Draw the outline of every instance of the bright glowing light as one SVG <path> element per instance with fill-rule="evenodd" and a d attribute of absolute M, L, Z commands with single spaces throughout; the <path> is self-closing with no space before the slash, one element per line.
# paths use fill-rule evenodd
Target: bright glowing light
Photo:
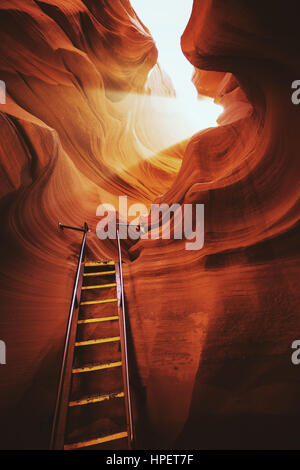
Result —
<path fill-rule="evenodd" d="M 217 125 L 216 120 L 224 108 L 215 104 L 212 99 L 208 98 L 198 99 L 196 90 L 191 80 L 193 72 L 193 67 L 184 56 L 181 49 L 180 40 L 182 34 L 188 22 L 192 9 L 193 0 L 131 0 L 131 4 L 140 18 L 149 29 L 156 43 L 159 54 L 159 62 L 164 70 L 168 73 L 173 83 L 177 97 L 177 106 L 181 108 L 182 115 L 182 119 L 189 124 L 191 133 L 192 134 L 202 129 Z"/>

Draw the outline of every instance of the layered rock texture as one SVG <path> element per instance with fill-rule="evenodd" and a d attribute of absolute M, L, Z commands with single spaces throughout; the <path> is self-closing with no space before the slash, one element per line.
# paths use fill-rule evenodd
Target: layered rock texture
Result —
<path fill-rule="evenodd" d="M 300 337 L 299 295 L 299 153 L 300 108 L 291 103 L 291 83 L 300 76 L 298 2 L 291 0 L 286 3 L 237 0 L 195 0 L 192 15 L 182 39 L 182 51 L 195 67 L 194 83 L 200 94 L 210 96 L 225 107 L 218 127 L 203 131 L 186 141 L 175 140 L 184 123 L 156 106 L 158 97 L 162 105 L 175 98 L 171 82 L 157 63 L 157 51 L 151 35 L 132 9 L 129 0 L 2 0 L 0 7 L 0 79 L 6 82 L 7 100 L 0 108 L 1 196 L 1 268 L 0 279 L 1 301 L 0 337 L 7 345 L 7 366 L 0 366 L 1 448 L 47 448 L 64 337 L 80 239 L 76 233 L 58 232 L 57 221 L 80 227 L 86 219 L 92 229 L 88 244 L 88 255 L 91 259 L 116 257 L 115 241 L 100 241 L 95 235 L 97 206 L 102 203 L 117 204 L 118 195 L 127 195 L 129 202 L 140 202 L 150 206 L 152 202 L 205 204 L 205 245 L 200 251 L 186 251 L 185 240 L 141 240 L 124 244 L 126 301 L 130 327 L 130 354 L 138 448 L 299 448 L 300 373 L 291 361 L 291 343 Z"/>

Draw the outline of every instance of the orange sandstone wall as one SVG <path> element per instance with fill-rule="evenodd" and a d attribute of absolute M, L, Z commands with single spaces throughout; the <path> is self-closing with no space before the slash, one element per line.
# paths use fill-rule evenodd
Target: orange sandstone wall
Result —
<path fill-rule="evenodd" d="M 300 74 L 299 52 L 298 3 L 291 1 L 287 9 L 278 2 L 252 2 L 233 0 L 226 2 L 195 0 L 191 18 L 182 38 L 182 48 L 187 57 L 197 69 L 193 78 L 199 92 L 213 97 L 226 108 L 218 127 L 201 132 L 191 139 L 175 182 L 159 201 L 170 203 L 205 203 L 205 245 L 201 251 L 187 252 L 182 241 L 140 241 L 131 250 L 137 258 L 128 268 L 127 291 L 135 356 L 144 392 L 140 410 L 146 409 L 150 447 L 175 448 L 299 448 L 299 370 L 291 362 L 291 342 L 300 336 L 299 301 L 299 145 L 300 111 L 291 101 L 291 84 Z"/>
<path fill-rule="evenodd" d="M 124 247 L 127 309 L 130 321 L 131 357 L 138 447 L 183 448 L 240 448 L 299 447 L 300 438 L 298 429 L 300 380 L 298 369 L 291 364 L 291 342 L 299 336 L 299 165 L 298 160 L 300 115 L 290 98 L 291 82 L 299 77 L 299 37 L 296 0 L 287 9 L 269 2 L 228 0 L 225 8 L 216 0 L 194 1 L 192 16 L 182 39 L 183 52 L 196 68 L 194 82 L 199 92 L 213 97 L 225 107 L 219 127 L 198 133 L 190 141 L 165 149 L 165 136 L 177 129 L 154 113 L 150 96 L 173 97 L 172 85 L 157 64 L 157 51 L 148 30 L 138 19 L 127 0 L 69 0 L 63 1 L 3 0 L 0 7 L 0 79 L 7 83 L 7 103 L 0 108 L 1 198 L 0 290 L 1 294 L 0 338 L 7 343 L 7 365 L 0 368 L 1 447 L 6 448 L 47 448 L 58 373 L 79 242 L 77 234 L 57 232 L 57 221 L 81 226 L 85 219 L 93 229 L 89 237 L 89 257 L 115 257 L 114 242 L 101 243 L 95 236 L 96 208 L 102 202 L 115 202 L 118 195 L 127 195 L 132 202 L 205 203 L 205 244 L 203 250 L 187 252 L 183 241 L 142 240 Z"/>
<path fill-rule="evenodd" d="M 80 227 L 86 219 L 92 230 L 89 239 L 88 253 L 91 258 L 106 258 L 117 255 L 113 242 L 102 243 L 95 235 L 97 206 L 103 202 L 114 203 L 117 195 L 127 195 L 130 201 L 149 203 L 159 194 L 165 192 L 175 178 L 186 144 L 182 142 L 172 149 L 164 149 L 164 134 L 169 130 L 152 121 L 151 95 L 174 96 L 170 81 L 157 66 L 157 50 L 147 29 L 138 19 L 127 0 L 107 1 L 58 1 L 9 0 L 0 3 L 0 79 L 6 82 L 7 94 L 6 104 L 0 107 L 1 203 L 0 283 L 1 297 L 0 337 L 7 344 L 7 364 L 0 369 L 1 448 L 47 448 L 61 356 L 81 234 L 69 232 L 58 233 L 58 221 Z"/>

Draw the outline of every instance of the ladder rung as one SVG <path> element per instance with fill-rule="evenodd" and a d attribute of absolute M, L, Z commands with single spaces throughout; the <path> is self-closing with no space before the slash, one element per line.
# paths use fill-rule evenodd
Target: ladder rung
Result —
<path fill-rule="evenodd" d="M 115 367 L 119 367 L 122 366 L 122 362 L 120 361 L 116 362 L 112 362 L 99 364 L 89 365 L 83 367 L 72 369 L 72 373 L 82 373 L 89 372 L 106 369 Z"/>
<path fill-rule="evenodd" d="M 117 286 L 116 285 L 116 283 L 112 283 L 110 284 L 99 285 L 89 286 L 84 286 L 83 285 L 82 290 L 99 289 L 113 287 Z"/>
<path fill-rule="evenodd" d="M 110 265 L 108 266 L 115 265 L 115 261 L 108 261 L 104 262 L 98 261 L 94 261 L 96 262 L 87 262 L 85 263 L 85 267 L 90 267 L 105 266 Z"/>
<path fill-rule="evenodd" d="M 64 446 L 64 450 L 70 450 L 82 448 L 96 445 L 128 437 L 128 433 L 126 432 L 120 432 L 122 433 L 118 433 L 110 435 L 104 436 L 87 441 L 80 442 L 69 444 L 65 444 Z"/>
<path fill-rule="evenodd" d="M 80 304 L 81 306 L 86 305 L 102 304 L 106 303 L 117 302 L 118 299 L 114 298 L 116 299 L 110 299 L 94 301 L 88 301 L 80 302 Z"/>
<path fill-rule="evenodd" d="M 120 341 L 120 336 L 116 337 L 104 338 L 100 339 L 90 340 L 78 342 L 74 342 L 76 347 L 93 345 L 105 343 L 114 342 Z"/>
<path fill-rule="evenodd" d="M 110 393 L 108 394 L 95 396 L 83 398 L 82 399 L 69 402 L 69 407 L 81 406 L 84 405 L 96 403 L 116 398 L 124 398 L 124 392 L 118 392 L 114 393 Z"/>
<path fill-rule="evenodd" d="M 112 317 L 95 318 L 91 318 L 78 320 L 78 324 L 85 324 L 101 322 L 110 321 L 114 321 L 119 319 L 119 317 L 117 316 L 110 316 Z"/>
<path fill-rule="evenodd" d="M 114 270 L 112 271 L 98 272 L 84 273 L 83 276 L 101 276 L 114 274 L 117 272 Z"/>

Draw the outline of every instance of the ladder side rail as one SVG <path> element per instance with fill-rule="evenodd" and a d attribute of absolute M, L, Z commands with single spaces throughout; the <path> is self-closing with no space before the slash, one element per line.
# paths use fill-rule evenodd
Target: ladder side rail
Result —
<path fill-rule="evenodd" d="M 134 432 L 133 421 L 132 404 L 130 388 L 130 382 L 128 362 L 127 337 L 126 317 L 125 304 L 124 286 L 123 279 L 122 260 L 122 256 L 120 242 L 119 230 L 117 229 L 118 260 L 117 271 L 119 271 L 120 287 L 118 290 L 120 291 L 120 301 L 121 305 L 120 314 L 120 332 L 122 352 L 123 372 L 125 399 L 126 412 L 128 424 L 128 433 L 129 445 L 131 449 L 134 442 Z"/>
<path fill-rule="evenodd" d="M 77 266 L 73 289 L 70 306 L 62 359 L 60 371 L 53 419 L 52 423 L 50 443 L 50 449 L 63 449 L 69 394 L 71 382 L 71 372 L 74 350 L 74 346 L 76 331 L 76 325 L 78 314 L 79 300 L 78 295 L 82 285 L 84 256 L 86 244 L 87 234 L 89 230 L 87 223 L 85 221 L 84 228 L 79 228 L 66 226 L 59 223 L 59 229 L 69 229 L 83 232 L 83 234 Z M 65 380 L 67 375 L 69 375 L 69 381 Z"/>

